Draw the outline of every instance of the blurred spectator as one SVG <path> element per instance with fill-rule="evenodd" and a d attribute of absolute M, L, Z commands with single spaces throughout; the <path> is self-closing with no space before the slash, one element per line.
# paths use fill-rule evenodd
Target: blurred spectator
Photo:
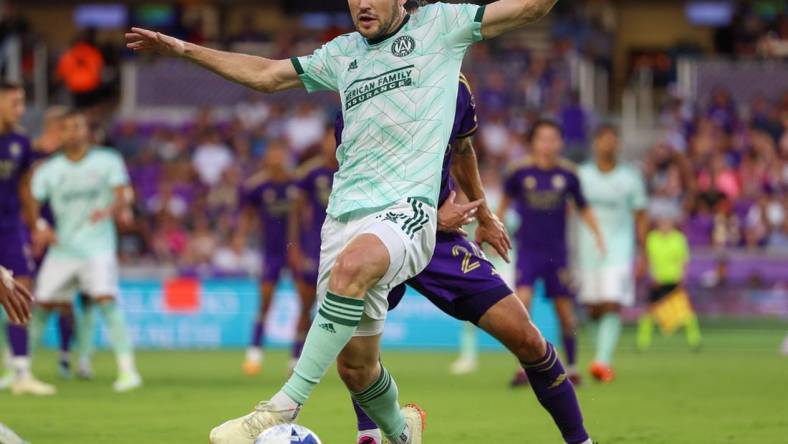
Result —
<path fill-rule="evenodd" d="M 244 239 L 238 236 L 232 236 L 229 242 L 225 243 L 217 250 L 212 259 L 212 263 L 216 270 L 222 274 L 229 275 L 255 275 L 261 271 L 261 260 L 260 255 L 246 245 Z"/>
<path fill-rule="evenodd" d="M 297 107 L 294 115 L 287 119 L 285 126 L 285 134 L 290 148 L 296 157 L 302 159 L 309 156 L 306 152 L 308 149 L 313 148 L 320 143 L 324 135 L 325 119 L 320 111 L 313 106 L 308 102 L 304 102 Z"/>
<path fill-rule="evenodd" d="M 214 185 L 219 181 L 224 170 L 230 166 L 233 161 L 233 157 L 229 147 L 222 142 L 219 132 L 213 128 L 204 133 L 192 159 L 193 165 L 202 183 L 206 185 Z"/>

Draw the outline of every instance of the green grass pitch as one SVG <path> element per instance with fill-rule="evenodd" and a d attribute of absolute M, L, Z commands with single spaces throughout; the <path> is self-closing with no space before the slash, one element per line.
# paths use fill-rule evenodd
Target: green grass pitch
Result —
<path fill-rule="evenodd" d="M 735 444 L 785 442 L 788 423 L 788 357 L 779 356 L 778 349 L 788 328 L 785 323 L 706 324 L 704 350 L 694 354 L 685 348 L 680 334 L 670 338 L 656 337 L 654 349 L 645 355 L 634 352 L 632 331 L 626 330 L 617 358 L 618 379 L 611 385 L 601 386 L 588 380 L 579 392 L 589 430 L 600 443 Z M 140 391 L 122 395 L 113 394 L 110 387 L 115 372 L 111 354 L 102 351 L 96 359 L 97 380 L 90 382 L 56 380 L 54 353 L 42 352 L 34 365 L 40 378 L 58 383 L 59 394 L 51 399 L 16 397 L 0 392 L 0 419 L 35 444 L 58 443 L 206 443 L 209 429 L 223 420 L 248 412 L 258 400 L 274 393 L 285 379 L 286 353 L 270 352 L 263 374 L 255 379 L 242 376 L 240 369 L 242 351 L 168 352 L 139 352 L 138 361 L 147 385 Z M 515 365 L 511 356 L 501 353 L 484 353 L 479 373 L 464 377 L 451 377 L 446 372 L 453 355 L 449 353 L 384 351 L 384 359 L 399 384 L 402 402 L 419 402 L 428 412 L 426 444 L 560 443 L 560 438 L 547 414 L 540 408 L 529 389 L 513 391 L 506 387 Z M 300 422 L 317 432 L 325 444 L 354 444 L 355 424 L 348 397 L 333 368 L 303 411 Z M 582 341 L 581 365 L 586 366 L 590 357 L 589 342 Z"/>

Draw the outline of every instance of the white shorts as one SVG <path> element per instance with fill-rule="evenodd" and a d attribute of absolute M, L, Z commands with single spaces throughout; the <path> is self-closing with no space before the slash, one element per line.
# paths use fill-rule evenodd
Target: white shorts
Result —
<path fill-rule="evenodd" d="M 388 295 L 391 289 L 420 273 L 430 261 L 435 247 L 437 224 L 437 213 L 434 207 L 411 198 L 408 198 L 380 211 L 361 217 L 341 221 L 330 216 L 326 218 L 321 231 L 321 244 L 317 288 L 318 300 L 322 301 L 328 290 L 329 277 L 337 258 L 352 239 L 362 234 L 372 234 L 379 238 L 388 250 L 390 259 L 389 268 L 382 278 L 368 291 L 365 298 L 364 313 L 354 336 L 374 336 L 382 333 L 388 310 Z"/>
<path fill-rule="evenodd" d="M 119 293 L 118 270 L 117 258 L 113 255 L 104 255 L 86 259 L 57 257 L 48 253 L 42 264 L 37 277 L 35 294 L 38 301 L 45 303 L 67 303 L 72 301 L 77 291 L 81 291 L 85 295 L 92 298 L 109 296 L 117 297 Z"/>
<path fill-rule="evenodd" d="M 579 269 L 580 283 L 579 301 L 584 304 L 591 305 L 606 303 L 617 303 L 623 306 L 632 306 L 635 301 L 634 271 L 632 266 L 628 265 L 624 266 L 611 266 L 592 269 Z"/>

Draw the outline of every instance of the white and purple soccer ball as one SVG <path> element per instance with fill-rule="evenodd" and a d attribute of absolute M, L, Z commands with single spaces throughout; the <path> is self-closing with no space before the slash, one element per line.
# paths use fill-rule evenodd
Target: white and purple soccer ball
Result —
<path fill-rule="evenodd" d="M 322 444 L 320 440 L 315 433 L 303 426 L 295 424 L 281 424 L 266 430 L 257 437 L 253 444 Z"/>

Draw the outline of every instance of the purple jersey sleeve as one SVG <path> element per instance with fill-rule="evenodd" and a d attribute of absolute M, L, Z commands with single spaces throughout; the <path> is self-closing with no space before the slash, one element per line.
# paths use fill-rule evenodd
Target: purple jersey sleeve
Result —
<path fill-rule="evenodd" d="M 476 133 L 478 126 L 475 101 L 468 84 L 464 77 L 461 77 L 458 93 L 457 106 L 454 128 L 456 132 L 454 137 L 459 139 L 469 137 Z"/>
<path fill-rule="evenodd" d="M 503 186 L 505 195 L 510 198 L 516 198 L 519 193 L 519 181 L 518 179 L 519 175 L 517 170 L 513 171 L 505 178 Z"/>
<path fill-rule="evenodd" d="M 570 171 L 567 175 L 568 181 L 567 191 L 573 200 L 575 204 L 579 209 L 583 209 L 587 207 L 587 201 L 582 191 L 582 186 L 576 173 Z"/>

